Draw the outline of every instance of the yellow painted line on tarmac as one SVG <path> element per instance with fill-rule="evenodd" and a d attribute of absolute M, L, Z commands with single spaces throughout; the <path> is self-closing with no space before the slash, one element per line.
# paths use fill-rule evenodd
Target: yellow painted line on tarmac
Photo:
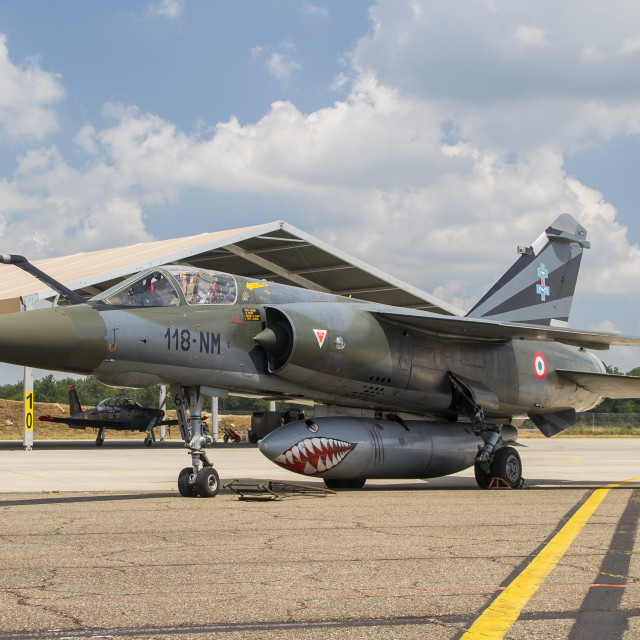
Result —
<path fill-rule="evenodd" d="M 515 622 L 523 609 L 561 559 L 577 536 L 582 530 L 610 490 L 624 483 L 632 482 L 640 478 L 632 478 L 596 490 L 572 517 L 531 562 L 502 592 L 476 620 L 466 633 L 462 636 L 460 640 L 501 640 Z"/>

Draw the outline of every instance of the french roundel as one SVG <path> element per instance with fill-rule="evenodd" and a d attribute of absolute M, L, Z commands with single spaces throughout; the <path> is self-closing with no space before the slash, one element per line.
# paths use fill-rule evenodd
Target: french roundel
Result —
<path fill-rule="evenodd" d="M 546 375 L 547 371 L 547 365 L 546 361 L 544 357 L 540 352 L 535 353 L 533 362 L 534 366 L 534 370 L 536 377 L 540 380 L 544 379 Z"/>

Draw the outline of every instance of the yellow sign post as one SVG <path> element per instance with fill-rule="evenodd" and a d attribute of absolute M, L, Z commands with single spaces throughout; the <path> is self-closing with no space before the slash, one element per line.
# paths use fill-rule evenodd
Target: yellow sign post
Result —
<path fill-rule="evenodd" d="M 24 428 L 23 445 L 26 450 L 31 450 L 33 446 L 34 403 L 33 396 L 33 373 L 31 369 L 25 369 L 24 384 Z"/>

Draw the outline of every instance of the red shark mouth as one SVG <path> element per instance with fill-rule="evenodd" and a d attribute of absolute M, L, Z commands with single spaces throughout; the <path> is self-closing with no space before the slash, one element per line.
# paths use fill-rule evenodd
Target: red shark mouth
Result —
<path fill-rule="evenodd" d="M 315 437 L 304 439 L 291 447 L 274 459 L 275 463 L 286 469 L 300 474 L 311 475 L 319 474 L 329 470 L 340 464 L 351 451 L 355 448 L 356 444 L 325 437 Z"/>

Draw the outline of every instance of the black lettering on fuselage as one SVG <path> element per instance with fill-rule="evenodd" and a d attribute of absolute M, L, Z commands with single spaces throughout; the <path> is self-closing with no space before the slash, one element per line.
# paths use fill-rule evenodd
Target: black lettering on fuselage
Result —
<path fill-rule="evenodd" d="M 208 353 L 214 353 L 217 346 L 217 354 L 220 354 L 220 334 L 208 333 L 200 332 L 200 352 Z"/>

